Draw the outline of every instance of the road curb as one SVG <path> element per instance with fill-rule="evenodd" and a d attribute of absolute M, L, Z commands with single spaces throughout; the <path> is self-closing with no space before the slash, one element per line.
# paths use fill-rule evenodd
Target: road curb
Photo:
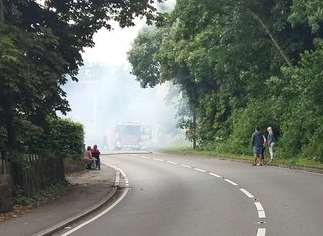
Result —
<path fill-rule="evenodd" d="M 93 206 L 76 215 L 69 218 L 60 222 L 57 224 L 51 227 L 41 231 L 35 234 L 32 235 L 34 236 L 49 236 L 65 228 L 65 227 L 85 218 L 99 209 L 104 205 L 110 201 L 117 193 L 119 186 L 120 173 L 119 171 L 115 169 L 115 178 L 114 185 L 111 190 L 103 199 Z"/>

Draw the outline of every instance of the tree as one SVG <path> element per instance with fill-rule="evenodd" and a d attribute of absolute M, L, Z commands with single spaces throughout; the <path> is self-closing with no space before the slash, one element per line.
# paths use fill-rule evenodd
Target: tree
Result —
<path fill-rule="evenodd" d="M 148 33 L 134 44 L 132 65 L 137 79 L 145 85 L 153 85 L 169 80 L 181 87 L 183 93 L 187 96 L 195 125 L 184 119 L 183 125 L 194 131 L 194 136 L 201 148 L 215 148 L 222 147 L 227 151 L 241 153 L 249 152 L 247 139 L 256 125 L 263 129 L 272 125 L 282 141 L 281 148 L 282 155 L 286 157 L 311 156 L 322 157 L 322 149 L 319 144 L 322 140 L 322 96 L 321 60 L 323 29 L 322 5 L 321 1 L 287 0 L 270 1 L 266 0 L 231 0 L 227 1 L 195 0 L 178 0 L 175 9 L 166 19 L 166 24 Z M 152 65 L 159 70 L 151 76 L 146 76 Z M 149 41 L 157 42 L 157 46 L 146 50 Z M 152 35 L 158 36 L 158 40 L 149 37 Z M 134 48 L 141 48 L 137 52 Z"/>
<path fill-rule="evenodd" d="M 115 20 L 123 27 L 132 26 L 135 17 L 140 16 L 145 17 L 149 23 L 159 18 L 153 5 L 155 1 L 146 0 L 124 1 L 114 1 L 110 0 L 98 1 L 48 0 L 42 5 L 33 0 L 28 1 L 20 0 L 0 0 L 0 8 L 1 55 L 0 62 L 0 113 L 4 117 L 2 126 L 6 128 L 7 140 L 7 145 L 10 151 L 17 148 L 16 125 L 21 120 L 28 120 L 38 126 L 45 127 L 47 115 L 55 115 L 58 110 L 64 114 L 70 110 L 65 93 L 62 88 L 69 78 L 75 81 L 79 68 L 83 63 L 81 53 L 85 47 L 94 47 L 93 34 L 103 27 L 111 29 L 110 21 Z"/>

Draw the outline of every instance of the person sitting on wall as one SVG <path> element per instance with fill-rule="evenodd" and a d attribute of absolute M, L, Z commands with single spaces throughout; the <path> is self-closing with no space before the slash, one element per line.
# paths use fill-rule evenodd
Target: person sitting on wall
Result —
<path fill-rule="evenodd" d="M 92 156 L 95 160 L 96 167 L 99 171 L 100 169 L 100 152 L 98 148 L 97 149 L 97 145 L 94 145 L 92 151 L 91 150 Z"/>
<path fill-rule="evenodd" d="M 86 169 L 90 169 L 89 170 L 91 169 L 94 162 L 94 158 L 92 157 L 91 146 L 88 146 L 86 152 L 85 150 L 84 161 L 86 165 Z"/>

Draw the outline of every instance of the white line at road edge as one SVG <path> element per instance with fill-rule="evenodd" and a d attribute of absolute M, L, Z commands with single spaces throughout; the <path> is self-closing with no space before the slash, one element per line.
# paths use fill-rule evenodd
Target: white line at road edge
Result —
<path fill-rule="evenodd" d="M 165 162 L 164 161 L 163 159 L 153 158 L 153 160 L 161 162 Z"/>
<path fill-rule="evenodd" d="M 257 236 L 265 236 L 266 232 L 266 229 L 264 228 L 259 228 L 257 232 Z"/>
<path fill-rule="evenodd" d="M 253 195 L 249 192 L 246 190 L 242 188 L 240 188 L 240 191 L 244 193 L 247 197 L 252 198 L 254 198 L 254 195 Z"/>
<path fill-rule="evenodd" d="M 225 181 L 235 186 L 239 185 L 238 184 L 228 179 L 225 179 Z"/>
<path fill-rule="evenodd" d="M 211 172 L 209 172 L 209 175 L 219 178 L 221 178 L 221 176 Z"/>
<path fill-rule="evenodd" d="M 193 168 L 190 166 L 185 164 L 181 164 L 182 167 L 189 168 Z"/>
<path fill-rule="evenodd" d="M 194 170 L 204 173 L 206 172 L 206 170 L 198 168 L 194 168 Z"/>
<path fill-rule="evenodd" d="M 119 203 L 122 201 L 127 194 L 129 190 L 130 189 L 126 188 L 125 189 L 121 196 L 113 204 L 103 211 L 97 215 L 85 222 L 68 231 L 61 235 L 62 236 L 67 236 L 80 229 L 92 222 L 96 220 L 106 214 L 112 209 Z M 111 165 L 107 165 L 115 169 L 121 173 L 125 179 L 126 185 L 128 185 L 128 179 L 124 172 L 119 168 Z"/>
<path fill-rule="evenodd" d="M 166 161 L 169 163 L 175 165 L 177 165 L 177 163 L 172 161 Z"/>

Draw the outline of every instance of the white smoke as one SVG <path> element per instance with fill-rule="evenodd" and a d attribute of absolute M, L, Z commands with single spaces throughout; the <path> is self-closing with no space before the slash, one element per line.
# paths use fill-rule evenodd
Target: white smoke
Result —
<path fill-rule="evenodd" d="M 107 132 L 119 122 L 138 122 L 146 125 L 150 125 L 156 129 L 161 133 L 158 143 L 162 145 L 171 143 L 173 137 L 178 136 L 182 139 L 181 133 L 176 127 L 176 104 L 169 104 L 165 99 L 168 93 L 169 85 L 165 84 L 152 89 L 142 89 L 139 84 L 130 73 L 130 66 L 127 60 L 127 53 L 130 49 L 133 41 L 145 24 L 144 20 L 137 19 L 135 27 L 122 29 L 117 24 L 113 24 L 113 31 L 101 30 L 94 36 L 95 47 L 86 49 L 83 55 L 85 64 L 80 71 L 78 83 L 70 82 L 65 86 L 72 111 L 67 115 L 72 119 L 82 123 L 85 128 L 86 140 L 86 144 L 92 145 L 96 143 L 101 145 Z M 175 0 L 166 3 L 169 8 L 174 6 Z"/>

